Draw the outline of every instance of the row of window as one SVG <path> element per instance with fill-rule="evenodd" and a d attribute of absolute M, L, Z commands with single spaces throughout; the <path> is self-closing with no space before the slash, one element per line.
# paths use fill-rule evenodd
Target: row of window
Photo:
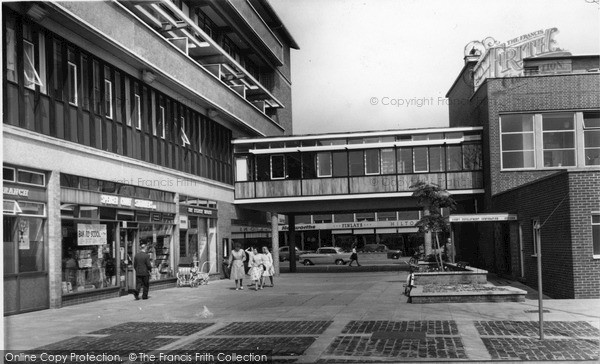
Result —
<path fill-rule="evenodd" d="M 352 213 L 328 214 L 302 215 L 297 215 L 295 218 L 295 223 L 299 224 L 330 223 L 351 222 L 376 221 L 391 221 L 414 220 L 420 220 L 420 211 L 416 210 L 401 210 L 399 211 L 384 211 L 374 212 Z"/>
<path fill-rule="evenodd" d="M 500 122 L 502 161 L 502 169 L 528 169 L 554 167 L 596 166 L 600 165 L 600 111 L 592 112 L 570 112 L 531 114 L 509 114 L 500 116 Z"/>
<path fill-rule="evenodd" d="M 482 169 L 482 152 L 480 144 L 468 143 L 462 145 L 428 146 L 339 151 L 308 152 L 270 155 L 261 155 L 241 157 L 236 159 L 237 181 L 243 181 L 254 180 L 254 175 L 259 182 L 265 180 L 336 177 L 397 174 L 441 172 L 476 171 Z"/>
<path fill-rule="evenodd" d="M 12 182 L 21 184 L 39 186 L 44 187 L 46 184 L 46 179 L 44 173 L 27 170 L 14 168 L 16 167 L 3 166 L 3 182 Z"/>

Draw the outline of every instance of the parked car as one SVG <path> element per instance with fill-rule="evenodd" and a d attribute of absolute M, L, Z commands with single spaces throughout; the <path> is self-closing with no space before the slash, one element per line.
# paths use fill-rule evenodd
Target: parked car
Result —
<path fill-rule="evenodd" d="M 390 259 L 398 259 L 403 255 L 401 251 L 402 250 L 388 250 L 387 253 L 387 258 Z"/>
<path fill-rule="evenodd" d="M 279 248 L 279 261 L 283 262 L 284 261 L 289 261 L 289 246 L 284 246 Z M 300 256 L 303 252 L 296 247 L 295 249 L 296 255 L 295 254 L 296 260 L 297 261 L 298 261 Z"/>
<path fill-rule="evenodd" d="M 300 260 L 304 265 L 325 264 L 330 264 L 343 265 L 350 261 L 351 253 L 345 252 L 339 247 L 321 247 L 314 253 L 306 253 L 300 255 Z"/>
<path fill-rule="evenodd" d="M 386 245 L 382 244 L 366 244 L 361 250 L 361 251 L 366 253 L 373 252 L 386 252 L 388 251 L 388 247 Z"/>

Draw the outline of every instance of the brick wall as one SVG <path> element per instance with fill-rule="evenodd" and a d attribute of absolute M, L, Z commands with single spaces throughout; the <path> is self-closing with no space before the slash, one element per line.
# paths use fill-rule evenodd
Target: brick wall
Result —
<path fill-rule="evenodd" d="M 577 172 L 569 173 L 570 208 L 571 240 L 571 246 L 573 258 L 574 294 L 574 298 L 600 298 L 600 259 L 593 259 L 593 253 L 591 219 L 590 214 L 593 211 L 600 211 L 600 171 L 593 172 Z"/>

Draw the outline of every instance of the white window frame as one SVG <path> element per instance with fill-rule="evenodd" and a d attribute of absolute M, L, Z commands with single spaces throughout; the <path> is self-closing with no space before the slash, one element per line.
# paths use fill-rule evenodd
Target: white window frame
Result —
<path fill-rule="evenodd" d="M 413 172 L 416 173 L 428 173 L 429 171 L 429 148 L 426 146 L 417 146 L 419 147 L 414 147 L 412 148 L 413 162 Z M 426 162 L 426 170 L 421 170 L 417 171 L 416 168 L 417 168 L 416 159 L 416 155 L 415 151 L 418 149 L 423 149 L 425 150 Z"/>
<path fill-rule="evenodd" d="M 108 96 L 108 100 L 105 100 L 105 106 L 107 101 L 108 101 L 109 106 L 106 111 L 105 109 L 105 114 L 106 118 L 111 119 L 113 119 L 113 104 L 112 81 L 107 79 L 104 79 L 105 95 L 105 99 L 106 97 L 106 91 L 108 90 L 109 95 Z"/>
<path fill-rule="evenodd" d="M 6 182 L 16 182 L 17 180 L 17 173 L 16 168 L 3 166 L 3 169 L 9 169 L 13 171 L 13 180 L 4 179 L 4 175 L 3 177 L 3 181 Z"/>
<path fill-rule="evenodd" d="M 285 161 L 285 155 L 283 154 L 275 154 L 270 156 L 270 174 L 271 180 L 282 180 L 286 178 Z M 283 176 L 281 177 L 273 177 L 273 157 L 281 157 L 283 160 Z"/>
<path fill-rule="evenodd" d="M 159 106 L 160 115 L 159 115 L 161 119 L 161 133 L 160 137 L 163 139 L 165 139 L 165 110 L 164 106 Z"/>
<path fill-rule="evenodd" d="M 71 84 L 68 85 L 70 94 L 72 92 L 74 96 L 74 101 L 71 101 L 71 94 L 68 95 L 68 103 L 74 106 L 78 106 L 78 79 L 77 66 L 75 63 L 68 61 L 67 79 L 71 81 L 74 89 L 71 89 Z M 71 78 L 74 77 L 74 79 Z"/>
<path fill-rule="evenodd" d="M 586 131 L 594 132 L 592 131 L 600 132 L 600 127 L 592 126 L 585 126 L 585 112 L 581 112 L 582 137 L 581 140 L 582 145 L 582 149 L 583 167 L 598 167 L 598 164 L 587 164 L 587 160 L 586 153 L 587 150 L 595 150 L 600 148 L 598 147 L 585 147 L 585 137 Z M 590 112 L 595 112 L 594 110 Z"/>
<path fill-rule="evenodd" d="M 181 128 L 180 126 L 181 132 L 182 145 L 184 148 L 187 144 L 189 146 L 191 145 L 190 141 L 185 132 L 185 119 L 182 115 L 180 118 L 180 120 Z"/>
<path fill-rule="evenodd" d="M 22 208 L 21 210 L 20 205 L 18 205 L 19 201 L 16 201 L 17 205 L 19 206 L 17 206 L 21 212 L 17 215 L 27 217 L 46 217 L 46 212 L 47 212 L 46 208 L 46 204 L 44 203 L 37 202 L 33 201 L 21 201 L 19 202 L 35 205 L 42 205 L 43 209 L 43 213 L 41 215 L 37 214 L 30 214 L 22 213 Z"/>
<path fill-rule="evenodd" d="M 391 174 L 396 174 L 397 170 L 397 164 L 396 155 L 397 153 L 395 148 L 382 148 L 384 149 L 380 149 L 380 173 L 384 175 L 383 167 L 384 163 L 383 152 L 385 151 L 389 153 L 391 150 L 391 156 L 393 160 L 392 164 L 394 168 L 394 172 Z M 385 174 L 390 174 L 386 172 Z"/>
<path fill-rule="evenodd" d="M 24 87 L 29 89 L 34 90 L 36 85 L 43 86 L 43 84 L 35 66 L 35 49 L 35 45 L 30 41 L 23 39 L 23 44 L 24 78 Z M 29 79 L 26 69 L 28 65 L 32 71 L 33 75 L 33 79 Z M 26 50 L 27 47 L 30 47 L 30 53 L 34 58 L 34 59 L 31 59 L 29 54 Z"/>
<path fill-rule="evenodd" d="M 47 95 L 47 86 L 45 82 L 47 77 L 46 70 L 46 57 L 45 36 L 43 33 L 38 33 L 38 48 L 39 68 L 39 72 L 36 73 L 37 79 L 39 80 L 40 92 Z"/>
<path fill-rule="evenodd" d="M 368 175 L 380 175 L 381 173 L 381 154 L 379 149 L 367 149 L 363 151 L 364 165 L 364 170 L 365 176 Z M 367 154 L 369 152 L 373 152 L 373 151 L 377 152 L 378 156 L 376 159 L 377 161 L 377 171 L 368 173 Z"/>
<path fill-rule="evenodd" d="M 498 120 L 499 126 L 499 133 L 500 155 L 501 171 L 510 171 L 529 170 L 533 170 L 537 169 L 538 160 L 536 148 L 537 144 L 537 139 L 536 132 L 537 128 L 536 123 L 537 115 L 541 114 L 526 114 L 532 116 L 532 131 L 520 132 L 502 132 L 502 117 L 506 115 L 500 115 Z M 533 149 L 524 149 L 520 151 L 525 153 L 525 151 L 534 153 L 534 163 L 533 167 L 526 167 L 512 168 L 504 167 L 503 158 L 503 153 L 505 152 L 503 148 L 502 137 L 503 135 L 522 134 L 533 134 Z M 464 159 L 463 161 L 463 171 L 464 169 Z M 509 152 L 518 152 L 516 151 L 506 151 Z M 505 114 L 508 115 L 513 115 L 511 114 Z"/>
<path fill-rule="evenodd" d="M 555 114 L 560 114 L 560 112 L 552 113 L 554 112 L 548 112 L 544 113 L 540 113 L 541 119 L 539 129 L 541 136 L 542 141 L 541 146 L 539 153 L 541 154 L 542 166 L 543 169 L 570 168 L 577 167 L 578 163 L 577 152 L 578 148 L 577 137 L 577 120 L 575 112 L 564 112 L 567 113 L 572 113 L 573 129 L 553 130 L 549 130 L 545 131 L 543 127 L 543 123 L 544 115 Z M 544 149 L 544 138 L 546 134 L 553 133 L 558 133 L 564 133 L 573 132 L 573 141 L 574 147 L 572 148 Z M 572 149 L 574 156 L 574 164 L 566 166 L 545 166 L 544 159 L 544 152 L 549 151 L 571 151 Z M 535 130 L 535 122 L 534 124 L 534 132 Z"/>
<path fill-rule="evenodd" d="M 141 99 L 140 95 L 136 94 L 134 94 L 134 105 L 137 109 L 136 116 L 136 127 L 137 131 L 142 129 L 141 106 Z"/>
<path fill-rule="evenodd" d="M 318 152 L 316 156 L 317 158 L 317 177 L 332 177 L 333 169 L 333 162 L 332 164 L 333 157 L 331 152 Z M 329 156 L 329 174 L 321 174 L 321 170 L 320 167 L 322 162 L 320 157 L 319 156 L 324 154 L 328 154 Z"/>
<path fill-rule="evenodd" d="M 24 169 L 18 169 L 16 174 L 15 175 L 15 179 L 17 183 L 27 185 L 35 186 L 40 187 L 44 187 L 46 186 L 45 175 L 46 174 L 35 171 Z M 23 182 L 19 181 L 18 174 L 20 172 L 25 172 L 43 176 L 42 177 L 43 183 L 42 185 Z"/>
<path fill-rule="evenodd" d="M 10 215 L 16 215 L 21 213 L 22 211 L 19 206 L 17 201 L 15 200 L 11 200 L 5 199 L 7 200 L 3 200 L 3 214 Z M 4 204 L 6 204 L 7 203 L 12 203 L 13 208 L 11 209 L 13 210 L 8 210 L 4 209 Z"/>
<path fill-rule="evenodd" d="M 600 259 L 600 251 L 598 252 L 594 252 L 593 249 L 594 249 L 593 244 L 593 226 L 597 226 L 600 225 L 600 223 L 594 223 L 593 221 L 593 217 L 595 216 L 599 216 L 600 218 L 600 211 L 592 211 L 590 215 L 590 221 L 592 229 L 592 247 L 593 259 Z"/>

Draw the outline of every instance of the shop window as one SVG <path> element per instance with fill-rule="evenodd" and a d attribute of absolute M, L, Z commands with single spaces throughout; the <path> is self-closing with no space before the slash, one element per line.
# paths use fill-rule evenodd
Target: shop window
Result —
<path fill-rule="evenodd" d="M 483 168 L 482 157 L 482 149 L 481 144 L 464 144 L 462 148 L 463 160 L 464 170 L 480 170 Z"/>
<path fill-rule="evenodd" d="M 268 155 L 258 155 L 254 158 L 256 158 L 256 179 L 259 181 L 266 181 L 270 179 L 270 160 Z"/>
<path fill-rule="evenodd" d="M 344 177 L 348 175 L 348 159 L 346 151 L 339 151 L 335 152 L 332 152 L 332 173 L 333 177 Z"/>
<path fill-rule="evenodd" d="M 395 151 L 393 148 L 381 149 L 381 174 L 396 174 L 396 166 Z"/>
<path fill-rule="evenodd" d="M 17 202 L 13 200 L 3 200 L 3 213 L 6 214 L 14 215 L 21 212 L 20 208 Z"/>
<path fill-rule="evenodd" d="M 61 217 L 72 218 L 74 218 L 78 216 L 78 211 L 76 211 L 76 205 L 72 204 L 61 204 L 60 209 L 60 213 Z"/>
<path fill-rule="evenodd" d="M 271 157 L 270 155 L 271 163 L 271 179 L 283 179 L 286 177 L 285 174 L 285 169 L 284 156 L 282 155 L 272 155 Z"/>
<path fill-rule="evenodd" d="M 447 171 L 458 171 L 462 170 L 462 147 L 459 145 L 451 145 L 446 147 L 446 165 Z"/>
<path fill-rule="evenodd" d="M 370 149 L 365 151 L 365 175 L 371 175 L 380 174 L 380 149 Z"/>
<path fill-rule="evenodd" d="M 596 257 L 597 254 L 600 258 L 600 213 L 595 213 L 591 215 L 592 233 L 593 249 L 593 253 Z"/>
<path fill-rule="evenodd" d="M 11 182 L 15 182 L 15 177 L 16 179 L 15 173 L 15 169 L 10 167 L 3 167 L 3 181 Z"/>
<path fill-rule="evenodd" d="M 6 61 L 5 72 L 7 80 L 14 82 L 18 82 L 17 79 L 17 61 L 15 23 L 15 19 L 11 17 L 6 17 L 6 21 L 4 34 L 5 38 L 5 47 Z"/>
<path fill-rule="evenodd" d="M 534 120 L 534 116 L 530 114 L 517 114 L 513 115 L 501 115 L 500 122 L 502 160 L 502 169 L 535 168 L 535 143 Z"/>
<path fill-rule="evenodd" d="M 79 206 L 79 218 L 95 219 L 99 219 L 99 208 L 95 206 Z"/>
<path fill-rule="evenodd" d="M 444 148 L 441 146 L 436 146 L 434 147 L 429 147 L 429 158 L 430 172 L 441 172 L 445 170 L 445 165 Z M 433 134 L 436 135 L 438 134 Z"/>
<path fill-rule="evenodd" d="M 363 151 L 358 151 L 354 150 L 348 152 L 349 164 L 349 172 L 350 176 L 360 176 L 364 175 L 365 171 L 364 164 L 364 155 Z"/>
<path fill-rule="evenodd" d="M 596 165 L 600 165 L 600 112 L 583 112 L 584 145 L 585 165 L 587 166 Z"/>
<path fill-rule="evenodd" d="M 43 173 L 39 173 L 31 171 L 23 170 L 18 170 L 17 179 L 18 182 L 21 183 L 28 184 L 32 185 L 45 186 L 45 176 Z"/>
<path fill-rule="evenodd" d="M 543 154 L 544 167 L 552 167 L 575 166 L 575 122 L 573 113 L 562 113 L 558 114 L 543 114 L 542 126 Z"/>
<path fill-rule="evenodd" d="M 44 259 L 45 261 L 44 246 L 44 220 L 39 218 L 17 217 L 13 232 L 14 240 L 18 246 L 18 259 L 19 273 L 26 272 L 39 272 L 45 270 Z"/>
<path fill-rule="evenodd" d="M 413 163 L 412 148 L 401 148 L 397 150 L 397 169 L 398 173 L 412 173 L 413 169 Z"/>
<path fill-rule="evenodd" d="M 413 148 L 414 168 L 414 173 L 424 172 L 429 172 L 428 165 L 428 147 L 417 147 Z"/>
<path fill-rule="evenodd" d="M 19 201 L 18 204 L 20 210 L 20 214 L 25 215 L 34 215 L 45 216 L 45 204 L 35 202 Z"/>
<path fill-rule="evenodd" d="M 332 160 L 330 152 L 321 152 L 317 154 L 317 177 L 332 177 Z"/>

